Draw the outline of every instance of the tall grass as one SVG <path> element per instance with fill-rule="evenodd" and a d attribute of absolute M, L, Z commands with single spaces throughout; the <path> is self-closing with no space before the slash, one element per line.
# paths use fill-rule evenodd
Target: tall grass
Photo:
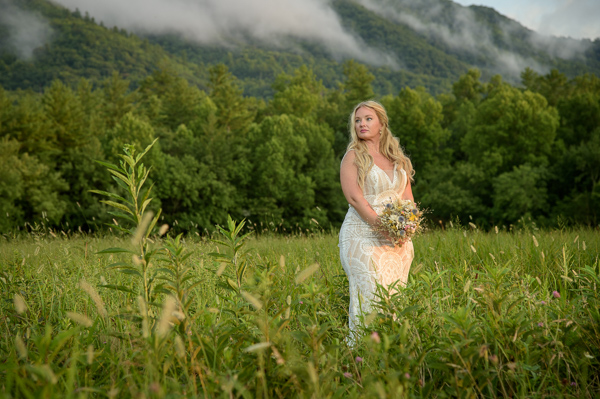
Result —
<path fill-rule="evenodd" d="M 525 230 L 484 232 L 469 226 L 430 231 L 415 240 L 415 257 L 407 287 L 390 296 L 382 291 L 375 313 L 365 316 L 368 325 L 356 348 L 346 346 L 348 294 L 347 281 L 338 260 L 337 235 L 326 233 L 307 236 L 268 236 L 242 241 L 246 265 L 245 273 L 233 288 L 225 279 L 235 276 L 233 253 L 227 251 L 227 237 L 221 236 L 222 245 L 203 238 L 181 238 L 177 241 L 149 236 L 167 265 L 157 276 L 172 281 L 157 293 L 155 314 L 148 317 L 147 303 L 140 299 L 137 277 L 106 267 L 117 262 L 131 262 L 131 254 L 97 254 L 104 249 L 131 245 L 129 238 L 76 235 L 69 237 L 38 234 L 29 238 L 0 242 L 1 336 L 0 397 L 449 397 L 596 397 L 600 395 L 599 234 L 591 229 L 539 231 Z M 177 289 L 182 270 L 192 278 L 186 292 Z M 114 291 L 107 286 L 127 287 L 131 290 Z"/>
<path fill-rule="evenodd" d="M 164 236 L 165 228 L 152 232 L 159 218 L 145 211 L 152 200 L 144 184 L 150 171 L 140 162 L 147 150 L 137 154 L 134 147 L 126 145 L 120 166 L 104 163 L 124 194 L 100 192 L 126 227 L 115 221 L 111 227 L 126 234 L 124 238 L 61 234 L 39 229 L 29 237 L 0 242 L 0 277 L 2 321 L 0 397 L 262 397 L 536 397 L 557 396 L 592 397 L 600 395 L 600 300 L 597 287 L 600 282 L 599 233 L 592 229 L 540 231 L 529 225 L 514 231 L 481 232 L 475 225 L 432 231 L 415 240 L 416 255 L 408 286 L 389 292 L 381 288 L 373 313 L 364 316 L 363 336 L 353 348 L 347 345 L 348 286 L 338 258 L 337 234 L 315 233 L 293 236 L 273 236 L 262 230 L 259 239 L 243 233 L 244 222 L 229 221 L 212 240 Z"/>

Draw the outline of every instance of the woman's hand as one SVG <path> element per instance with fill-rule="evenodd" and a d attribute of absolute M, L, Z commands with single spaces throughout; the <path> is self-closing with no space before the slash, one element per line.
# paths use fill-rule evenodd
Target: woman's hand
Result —
<path fill-rule="evenodd" d="M 395 245 L 400 246 L 403 244 L 401 240 L 393 238 L 388 232 L 381 228 L 380 229 L 381 225 L 379 218 L 378 217 L 376 223 L 373 227 L 373 229 L 383 236 L 385 239 L 389 241 Z"/>

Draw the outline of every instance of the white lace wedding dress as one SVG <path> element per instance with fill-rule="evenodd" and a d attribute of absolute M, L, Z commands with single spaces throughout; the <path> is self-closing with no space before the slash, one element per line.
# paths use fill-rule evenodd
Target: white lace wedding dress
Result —
<path fill-rule="evenodd" d="M 384 239 L 382 235 L 374 231 L 359 215 L 353 207 L 350 206 L 340 231 L 339 242 L 341 263 L 349 281 L 350 298 L 349 315 L 349 325 L 351 332 L 350 343 L 355 342 L 355 336 L 359 322 L 358 316 L 370 313 L 377 282 L 387 289 L 394 283 L 405 285 L 407 281 L 409 271 L 414 255 L 413 243 L 409 241 L 401 246 L 395 246 L 388 240 Z M 381 212 L 385 204 L 401 198 L 407 183 L 407 174 L 402 168 L 395 168 L 392 180 L 388 174 L 374 164 L 366 176 L 363 192 L 364 197 L 377 213 Z"/>

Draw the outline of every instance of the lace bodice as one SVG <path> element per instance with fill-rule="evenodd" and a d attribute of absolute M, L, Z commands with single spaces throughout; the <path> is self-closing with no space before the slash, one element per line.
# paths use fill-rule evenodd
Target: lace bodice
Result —
<path fill-rule="evenodd" d="M 374 163 L 366 177 L 363 192 L 364 197 L 376 211 L 384 204 L 401 198 L 407 183 L 407 178 L 406 173 L 403 169 L 395 167 L 392 180 L 387 173 Z"/>

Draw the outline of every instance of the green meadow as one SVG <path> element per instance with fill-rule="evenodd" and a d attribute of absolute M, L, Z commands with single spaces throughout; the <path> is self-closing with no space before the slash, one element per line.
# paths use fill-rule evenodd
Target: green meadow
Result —
<path fill-rule="evenodd" d="M 146 242 L 150 263 L 133 256 L 140 242 L 134 237 L 71 235 L 45 229 L 21 238 L 3 239 L 0 244 L 1 326 L 0 397 L 131 397 L 138 398 L 215 397 L 272 398 L 295 397 L 598 397 L 600 393 L 600 293 L 600 235 L 593 229 L 536 230 L 534 226 L 482 231 L 472 224 L 428 231 L 415 239 L 415 257 L 407 286 L 391 296 L 382 290 L 374 312 L 366 316 L 364 334 L 353 349 L 347 345 L 348 284 L 339 261 L 336 231 L 289 236 L 266 233 L 243 236 L 235 221 L 212 237 L 177 237 L 149 235 Z"/>
<path fill-rule="evenodd" d="M 53 230 L 43 224 L 31 226 L 30 233 L 3 237 L 0 243 L 1 325 L 0 398 L 100 397 L 165 398 L 190 397 L 257 398 L 390 397 L 597 397 L 600 393 L 600 299 L 597 288 L 600 283 L 600 234 L 593 228 L 538 229 L 533 222 L 483 231 L 472 222 L 427 230 L 414 239 L 415 257 L 407 286 L 390 291 L 381 288 L 372 311 L 364 315 L 362 332 L 355 345 L 348 345 L 348 283 L 339 261 L 336 231 L 319 230 L 319 224 L 303 233 L 283 234 L 279 225 L 258 225 L 230 219 L 211 236 L 171 236 L 166 225 L 159 226 L 160 215 L 146 210 L 152 200 L 151 189 L 143 187 L 150 172 L 139 162 L 147 151 L 137 155 L 133 147 L 127 145 L 120 166 L 103 162 L 121 189 L 119 193 L 94 190 L 115 216 L 107 236 Z"/>

